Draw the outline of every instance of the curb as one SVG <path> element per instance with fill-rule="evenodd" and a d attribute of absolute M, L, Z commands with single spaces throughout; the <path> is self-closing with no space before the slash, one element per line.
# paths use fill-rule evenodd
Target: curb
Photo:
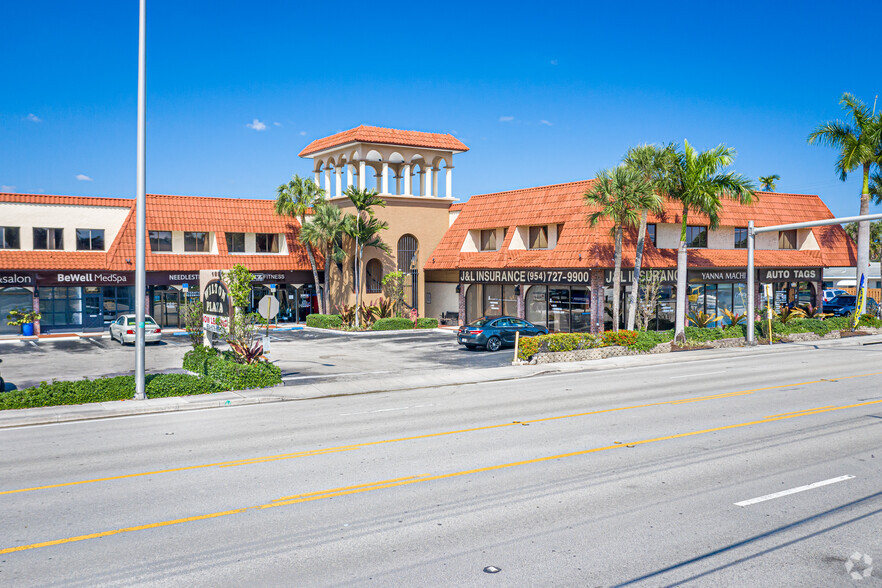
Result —
<path fill-rule="evenodd" d="M 0 430 L 29 426 L 64 423 L 130 416 L 199 410 L 280 402 L 285 402 L 484 383 L 517 380 L 558 373 L 594 372 L 615 369 L 676 363 L 696 363 L 701 361 L 753 356 L 768 353 L 798 352 L 828 347 L 876 345 L 882 343 L 882 335 L 869 335 L 864 337 L 788 343 L 768 346 L 704 349 L 672 353 L 625 356 L 594 360 L 548 364 L 507 366 L 433 373 L 422 376 L 392 377 L 371 380 L 357 379 L 250 390 L 168 398 L 149 399 L 135 403 L 131 400 L 115 401 L 101 403 L 8 410 L 0 411 Z"/>

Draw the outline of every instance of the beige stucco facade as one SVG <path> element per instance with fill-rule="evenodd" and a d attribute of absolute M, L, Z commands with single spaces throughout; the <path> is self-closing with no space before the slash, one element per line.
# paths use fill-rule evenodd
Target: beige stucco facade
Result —
<path fill-rule="evenodd" d="M 452 201 L 444 198 L 408 197 L 389 195 L 381 195 L 387 207 L 376 207 L 374 211 L 377 218 L 388 223 L 389 228 L 381 233 L 381 237 L 390 249 L 389 253 L 370 247 L 365 249 L 362 264 L 362 300 L 371 305 L 386 294 L 367 292 L 366 268 L 369 261 L 375 258 L 381 262 L 384 275 L 399 270 L 398 244 L 404 235 L 412 235 L 418 243 L 416 265 L 417 284 L 415 300 L 407 300 L 408 305 L 414 302 L 420 316 L 433 316 L 428 310 L 426 302 L 428 292 L 423 268 L 449 226 L 449 216 L 448 209 Z M 332 262 L 329 268 L 329 284 L 330 304 L 329 313 L 337 312 L 337 306 L 354 304 L 356 300 L 354 285 L 354 268 L 351 262 L 342 264 L 342 271 Z M 348 198 L 334 198 L 330 201 L 346 213 L 355 213 L 354 208 Z"/>

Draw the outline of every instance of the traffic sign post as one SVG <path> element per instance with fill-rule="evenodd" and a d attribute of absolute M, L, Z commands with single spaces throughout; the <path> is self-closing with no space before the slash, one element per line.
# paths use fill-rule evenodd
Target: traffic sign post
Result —
<path fill-rule="evenodd" d="M 268 329 L 270 320 L 278 314 L 280 306 L 278 301 L 273 295 L 266 295 L 258 302 L 258 312 L 266 321 L 266 333 L 263 342 L 264 354 L 269 353 L 269 334 Z"/>

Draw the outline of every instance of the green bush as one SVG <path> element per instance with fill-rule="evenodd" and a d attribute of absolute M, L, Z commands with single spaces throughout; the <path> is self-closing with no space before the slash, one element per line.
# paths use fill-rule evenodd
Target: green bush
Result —
<path fill-rule="evenodd" d="M 183 361 L 183 369 L 190 371 L 203 376 L 206 372 L 205 362 L 210 358 L 218 356 L 218 351 L 212 347 L 200 345 L 185 353 Z"/>
<path fill-rule="evenodd" d="M 0 394 L 0 410 L 80 404 L 133 399 L 135 391 L 134 376 L 118 376 L 109 378 L 88 379 L 73 381 L 42 382 L 37 386 Z M 148 398 L 202 394 L 220 391 L 222 389 L 212 382 L 188 374 L 154 374 L 146 376 L 146 391 Z"/>
<path fill-rule="evenodd" d="M 239 390 L 255 388 L 266 388 L 281 383 L 281 370 L 273 364 L 262 361 L 250 364 L 242 364 L 226 359 L 222 356 L 207 359 L 205 366 L 206 368 L 205 377 L 215 382 L 226 390 Z"/>
<path fill-rule="evenodd" d="M 412 320 L 408 318 L 398 317 L 390 317 L 386 318 L 378 319 L 370 329 L 377 331 L 390 330 L 401 330 L 412 329 L 414 328 L 414 324 Z"/>
<path fill-rule="evenodd" d="M 657 345 L 672 340 L 672 333 L 671 335 L 671 340 L 666 337 L 667 332 L 641 331 L 637 333 L 636 341 L 631 346 L 631 348 L 641 351 L 649 351 Z"/>
<path fill-rule="evenodd" d="M 341 315 L 337 314 L 332 314 L 328 315 L 322 314 L 311 314 L 306 317 L 306 324 L 308 327 L 332 329 L 337 329 L 342 328 L 343 323 Z"/>
<path fill-rule="evenodd" d="M 831 330 L 842 330 L 849 329 L 851 325 L 848 317 L 830 317 L 823 320 L 829 326 Z"/>
<path fill-rule="evenodd" d="M 418 318 L 416 328 L 421 329 L 432 329 L 437 328 L 439 323 L 438 319 L 432 318 Z"/>
<path fill-rule="evenodd" d="M 860 317 L 859 326 L 866 326 L 876 328 L 882 327 L 882 321 L 871 314 L 866 313 Z"/>

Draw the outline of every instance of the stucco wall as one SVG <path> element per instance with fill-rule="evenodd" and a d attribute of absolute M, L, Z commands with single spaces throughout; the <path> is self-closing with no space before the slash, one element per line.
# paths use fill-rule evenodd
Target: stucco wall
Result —
<path fill-rule="evenodd" d="M 390 227 L 381 234 L 383 241 L 389 246 L 391 254 L 375 248 L 365 248 L 362 271 L 365 271 L 367 259 L 378 258 L 383 263 L 383 275 L 397 270 L 397 251 L 399 239 L 406 234 L 412 234 L 418 241 L 417 263 L 418 271 L 418 287 L 417 306 L 420 316 L 426 316 L 424 267 L 432 253 L 449 227 L 449 200 L 423 197 L 410 197 L 382 196 L 388 205 L 384 207 L 376 207 L 374 211 L 377 218 L 388 223 Z M 331 308 L 342 303 L 354 305 L 356 296 L 352 289 L 354 279 L 352 263 L 345 263 L 342 276 L 333 266 L 330 278 L 331 284 Z M 347 198 L 335 198 L 330 201 L 346 212 L 354 214 L 354 208 Z M 369 302 L 379 299 L 383 294 L 366 294 L 365 289 L 366 281 L 362 279 L 362 299 Z"/>
<path fill-rule="evenodd" d="M 80 206 L 7 202 L 1 202 L 0 207 L 0 225 L 5 226 L 20 227 L 20 244 L 22 250 L 33 250 L 33 228 L 64 228 L 63 241 L 64 251 L 76 251 L 76 229 L 104 229 L 105 251 L 111 247 L 130 209 L 120 207 L 98 206 Z"/>
<path fill-rule="evenodd" d="M 426 295 L 430 295 L 431 302 L 426 304 L 426 311 L 425 316 L 440 319 L 444 312 L 458 312 L 459 308 L 459 296 L 456 292 L 456 283 L 426 282 Z"/>

